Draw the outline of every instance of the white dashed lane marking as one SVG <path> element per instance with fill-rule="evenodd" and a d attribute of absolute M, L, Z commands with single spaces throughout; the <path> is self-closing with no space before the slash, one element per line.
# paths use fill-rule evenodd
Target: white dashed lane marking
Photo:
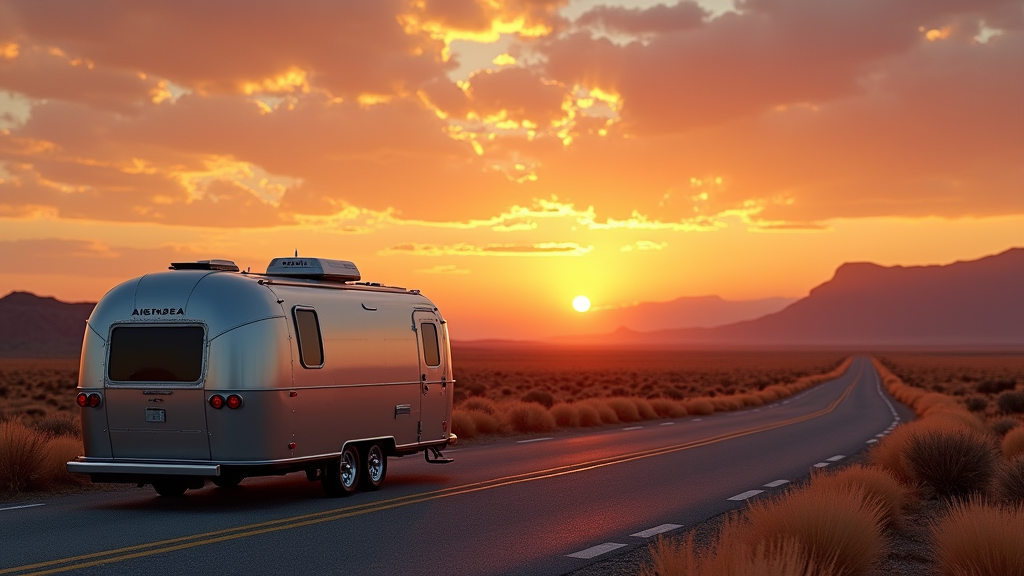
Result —
<path fill-rule="evenodd" d="M 37 503 L 35 504 L 30 504 L 14 506 L 0 508 L 0 511 L 5 511 L 9 510 L 22 509 L 41 506 L 46 505 L 42 503 Z"/>
<path fill-rule="evenodd" d="M 644 427 L 642 426 L 634 426 L 630 427 L 627 427 L 622 430 L 624 431 L 629 431 L 641 429 Z"/>
<path fill-rule="evenodd" d="M 551 437 L 545 437 L 541 438 L 529 439 L 525 440 L 517 441 L 517 443 L 529 443 L 543 441 L 550 440 L 554 439 Z"/>
<path fill-rule="evenodd" d="M 750 498 L 763 492 L 763 490 L 750 490 L 729 498 L 727 500 L 734 501 L 741 501 L 746 500 Z"/>
<path fill-rule="evenodd" d="M 676 423 L 674 422 L 664 422 L 659 425 L 663 426 L 673 425 Z"/>
<path fill-rule="evenodd" d="M 695 422 L 699 422 L 703 420 L 700 418 L 696 418 L 690 421 Z"/>
<path fill-rule="evenodd" d="M 845 455 L 836 455 L 826 459 L 826 461 L 831 462 L 836 462 L 845 458 Z"/>
<path fill-rule="evenodd" d="M 569 557 L 584 559 L 591 559 L 597 556 L 627 546 L 624 544 L 609 542 L 588 548 L 584 550 L 566 555 Z"/>
<path fill-rule="evenodd" d="M 879 441 L 876 439 L 871 439 L 865 442 L 868 444 L 876 443 Z"/>
<path fill-rule="evenodd" d="M 823 468 L 829 466 L 829 463 L 827 462 L 820 462 L 813 465 L 816 468 Z"/>
<path fill-rule="evenodd" d="M 789 480 L 781 479 L 765 484 L 764 486 L 769 488 L 773 488 L 789 483 Z"/>
<path fill-rule="evenodd" d="M 639 532 L 633 534 L 630 536 L 636 537 L 647 538 L 682 527 L 682 525 L 672 524 L 664 524 Z"/>

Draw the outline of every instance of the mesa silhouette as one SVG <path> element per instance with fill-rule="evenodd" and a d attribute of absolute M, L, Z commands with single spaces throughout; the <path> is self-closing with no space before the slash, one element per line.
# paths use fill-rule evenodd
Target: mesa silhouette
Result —
<path fill-rule="evenodd" d="M 1024 344 L 1024 248 L 1013 248 L 996 255 L 940 266 L 886 267 L 871 263 L 846 263 L 837 269 L 832 279 L 811 290 L 809 295 L 776 312 L 756 319 L 710 328 L 673 329 L 642 332 L 622 328 L 610 334 L 561 338 L 560 342 L 637 345 L 811 346 L 1019 347 Z"/>

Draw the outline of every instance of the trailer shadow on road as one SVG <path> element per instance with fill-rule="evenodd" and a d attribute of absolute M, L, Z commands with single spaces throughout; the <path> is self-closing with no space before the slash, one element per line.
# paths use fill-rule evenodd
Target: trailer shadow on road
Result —
<path fill-rule="evenodd" d="M 360 492 L 348 497 L 332 498 L 326 496 L 319 482 L 310 482 L 301 474 L 291 474 L 283 477 L 263 477 L 246 479 L 237 487 L 221 488 L 209 483 L 202 489 L 190 490 L 182 497 L 161 497 L 149 486 L 138 488 L 137 492 L 127 491 L 135 497 L 119 502 L 108 502 L 90 507 L 97 510 L 111 510 L 182 513 L 191 512 L 202 514 L 244 510 L 267 510 L 282 509 L 286 511 L 333 508 L 340 508 L 452 486 L 453 478 L 445 474 L 396 474 L 388 477 L 387 485 L 377 492 Z"/>

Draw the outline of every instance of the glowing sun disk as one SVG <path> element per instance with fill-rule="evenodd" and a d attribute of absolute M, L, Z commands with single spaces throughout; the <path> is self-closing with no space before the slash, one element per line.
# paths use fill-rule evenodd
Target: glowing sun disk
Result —
<path fill-rule="evenodd" d="M 589 298 L 583 295 L 579 295 L 573 299 L 572 304 L 573 308 L 577 311 L 582 313 L 587 311 L 590 309 L 591 305 Z"/>

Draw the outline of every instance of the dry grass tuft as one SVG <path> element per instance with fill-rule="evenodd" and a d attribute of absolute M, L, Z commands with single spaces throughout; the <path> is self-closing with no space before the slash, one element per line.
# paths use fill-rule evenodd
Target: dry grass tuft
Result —
<path fill-rule="evenodd" d="M 932 490 L 939 497 L 962 497 L 982 491 L 987 487 L 995 472 L 998 460 L 990 440 L 986 437 L 967 429 L 951 429 L 947 430 L 930 430 L 912 434 L 906 446 L 905 460 L 913 476 L 918 483 Z"/>
<path fill-rule="evenodd" d="M 842 469 L 838 472 L 820 473 L 812 476 L 812 484 L 820 488 L 827 487 L 842 491 L 852 492 L 858 488 L 863 489 L 867 498 L 879 504 L 882 513 L 882 517 L 890 526 L 898 523 L 902 509 L 908 505 L 910 496 L 907 487 L 897 480 L 893 474 L 879 467 L 869 467 L 861 465 L 854 465 Z"/>
<path fill-rule="evenodd" d="M 81 420 L 77 414 L 73 416 L 66 413 L 57 413 L 43 418 L 34 424 L 32 427 L 50 437 L 67 436 L 80 439 L 82 435 Z"/>
<path fill-rule="evenodd" d="M 500 428 L 500 422 L 496 415 L 480 410 L 468 410 L 464 413 L 471 418 L 474 426 L 478 434 L 493 434 L 498 432 Z"/>
<path fill-rule="evenodd" d="M 581 420 L 580 411 L 575 405 L 567 403 L 558 403 L 551 407 L 550 412 L 555 421 L 557 426 L 564 428 L 576 428 L 581 426 Z"/>
<path fill-rule="evenodd" d="M 650 404 L 656 413 L 658 417 L 665 418 L 680 418 L 688 415 L 686 408 L 681 402 L 667 399 L 652 399 Z"/>
<path fill-rule="evenodd" d="M 580 403 L 581 407 L 586 406 L 594 410 L 600 419 L 601 424 L 615 424 L 620 422 L 620 421 L 615 411 L 604 400 L 592 399 Z"/>
<path fill-rule="evenodd" d="M 1001 447 L 1004 457 L 1008 460 L 1012 460 L 1020 455 L 1024 454 L 1024 427 L 1018 427 L 1007 432 L 1002 441 Z"/>
<path fill-rule="evenodd" d="M 933 526 L 933 537 L 935 542 L 937 563 L 940 574 L 947 576 L 1024 576 L 1024 546 L 1020 545 L 1024 530 L 1024 507 L 1018 506 L 1008 508 L 985 504 L 979 498 L 954 504 L 948 514 Z"/>
<path fill-rule="evenodd" d="M 627 423 L 636 422 L 642 419 L 636 405 L 630 398 L 609 398 L 605 400 L 608 407 L 614 411 L 619 421 Z"/>
<path fill-rule="evenodd" d="M 479 434 L 472 418 L 464 411 L 453 411 L 452 418 L 452 432 L 456 434 L 460 439 L 464 439 L 475 438 Z"/>
<path fill-rule="evenodd" d="M 809 487 L 793 492 L 779 498 L 753 502 L 748 509 L 752 542 L 776 546 L 788 539 L 795 539 L 807 549 L 810 560 L 819 566 L 833 565 L 836 574 L 851 576 L 866 574 L 885 552 L 885 543 L 882 537 L 881 526 L 884 514 L 881 505 L 867 494 L 862 487 L 816 486 L 812 483 Z"/>
<path fill-rule="evenodd" d="M 922 421 L 917 421 L 899 426 L 890 434 L 873 447 L 869 453 L 869 463 L 891 473 L 895 478 L 904 483 L 910 485 L 915 484 L 915 478 L 906 461 L 904 455 L 908 444 L 915 431 L 915 427 L 921 425 Z"/>
<path fill-rule="evenodd" d="M 18 419 L 0 423 L 0 493 L 17 493 L 32 490 L 44 489 L 56 485 L 78 484 L 78 480 L 67 473 L 66 462 L 82 454 L 82 444 L 80 439 L 63 435 L 53 437 L 28 427 Z"/>
<path fill-rule="evenodd" d="M 580 426 L 587 427 L 598 426 L 602 425 L 602 419 L 600 413 L 592 406 L 586 403 L 581 403 L 576 405 L 580 419 Z"/>
<path fill-rule="evenodd" d="M 1004 417 L 996 420 L 990 424 L 990 426 L 993 432 L 1000 436 L 1004 436 L 1012 430 L 1020 426 L 1020 422 L 1011 417 Z"/>
<path fill-rule="evenodd" d="M 994 484 L 994 490 L 1001 500 L 1016 506 L 1024 505 L 1024 455 L 1021 455 L 1008 462 L 1002 463 L 996 472 Z"/>
<path fill-rule="evenodd" d="M 521 433 L 549 432 L 556 428 L 555 420 L 547 409 L 535 403 L 514 402 L 506 405 L 501 415 L 502 421 L 502 429 L 512 432 Z"/>
<path fill-rule="evenodd" d="M 542 405 L 547 408 L 551 408 L 555 402 L 554 395 L 549 391 L 541 389 L 533 389 L 522 396 L 521 400 L 524 402 L 534 402 Z"/>
<path fill-rule="evenodd" d="M 752 547 L 744 542 L 742 535 L 743 526 L 733 522 L 718 534 L 719 545 L 713 550 L 701 553 L 694 544 L 692 535 L 682 542 L 675 544 L 660 537 L 651 547 L 652 565 L 641 567 L 640 576 L 833 576 L 838 574 L 831 565 L 820 566 L 810 559 L 804 546 L 796 539 L 787 539 L 773 545 L 763 543 Z"/>
<path fill-rule="evenodd" d="M 82 483 L 81 479 L 68 473 L 66 463 L 83 454 L 83 443 L 79 438 L 61 435 L 48 439 L 45 449 L 44 473 L 50 484 L 65 485 L 73 485 Z"/>
<path fill-rule="evenodd" d="M 695 398 L 691 399 L 683 400 L 684 407 L 689 415 L 709 415 L 715 413 L 715 407 L 709 398 Z"/>
<path fill-rule="evenodd" d="M 43 434 L 25 426 L 21 421 L 14 420 L 0 423 L 0 492 L 16 493 L 44 486 L 47 482 L 45 460 L 46 438 Z"/>
<path fill-rule="evenodd" d="M 631 400 L 634 404 L 640 416 L 640 420 L 651 420 L 658 419 L 660 416 L 647 399 L 633 397 Z"/>
<path fill-rule="evenodd" d="M 459 406 L 463 410 L 477 410 L 488 414 L 492 416 L 496 416 L 498 412 L 496 404 L 492 401 L 485 398 L 475 397 L 467 400 Z"/>

